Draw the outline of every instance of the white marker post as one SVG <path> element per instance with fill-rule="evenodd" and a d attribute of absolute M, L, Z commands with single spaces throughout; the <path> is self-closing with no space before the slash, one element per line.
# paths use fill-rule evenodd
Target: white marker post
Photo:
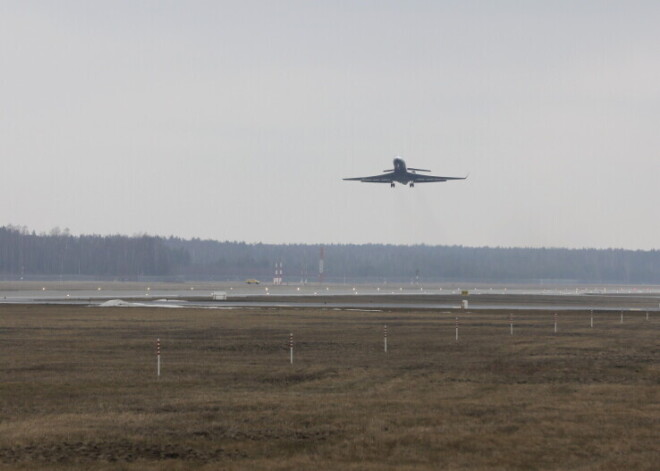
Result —
<path fill-rule="evenodd" d="M 510 315 L 510 335 L 513 336 L 513 316 L 511 312 Z"/>
<path fill-rule="evenodd" d="M 156 344 L 157 367 L 157 377 L 160 377 L 161 373 L 161 365 L 160 346 L 160 340 L 158 337 Z"/>
<path fill-rule="evenodd" d="M 294 346 L 293 337 L 293 333 L 290 333 L 289 338 L 290 359 L 290 364 L 293 364 L 293 352 Z"/>
<path fill-rule="evenodd" d="M 593 328 L 593 310 L 591 310 L 590 313 L 590 327 Z"/>
<path fill-rule="evenodd" d="M 455 322 L 455 338 L 456 342 L 458 342 L 459 336 L 459 319 L 460 318 L 456 317 Z"/>
<path fill-rule="evenodd" d="M 646 321 L 650 320 L 649 319 L 649 311 L 646 311 Z"/>
<path fill-rule="evenodd" d="M 384 325 L 384 351 L 386 354 L 388 350 L 387 348 L 387 344 L 388 334 L 387 325 Z"/>
<path fill-rule="evenodd" d="M 620 313 L 620 324 L 623 324 L 623 316 L 624 318 L 623 310 L 621 310 Z"/>
<path fill-rule="evenodd" d="M 558 322 L 557 321 L 557 313 L 554 313 L 554 333 L 557 333 Z"/>

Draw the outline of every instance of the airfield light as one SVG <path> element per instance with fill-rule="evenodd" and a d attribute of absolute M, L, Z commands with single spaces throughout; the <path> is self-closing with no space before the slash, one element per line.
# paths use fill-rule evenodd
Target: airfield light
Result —
<path fill-rule="evenodd" d="M 157 366 L 157 377 L 160 377 L 161 364 L 160 355 L 160 339 L 158 338 L 156 342 L 156 346 Z"/>

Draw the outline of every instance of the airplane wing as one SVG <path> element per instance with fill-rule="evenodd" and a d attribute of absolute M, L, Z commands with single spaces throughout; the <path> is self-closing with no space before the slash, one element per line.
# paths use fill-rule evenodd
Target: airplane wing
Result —
<path fill-rule="evenodd" d="M 464 180 L 468 177 L 448 177 L 428 175 L 412 174 L 411 176 L 413 181 L 416 183 L 442 182 L 452 180 Z"/>
<path fill-rule="evenodd" d="M 391 183 L 393 180 L 393 172 L 383 174 L 374 176 L 363 177 L 347 178 L 342 179 L 348 181 L 358 181 L 362 182 L 381 183 Z"/>

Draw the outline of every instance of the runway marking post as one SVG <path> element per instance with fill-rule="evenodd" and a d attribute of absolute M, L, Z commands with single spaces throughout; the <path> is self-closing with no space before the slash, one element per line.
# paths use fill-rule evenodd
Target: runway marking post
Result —
<path fill-rule="evenodd" d="M 157 366 L 157 377 L 160 377 L 161 373 L 161 351 L 160 340 L 161 339 L 157 338 L 156 345 Z"/>
<path fill-rule="evenodd" d="M 624 314 L 622 309 L 620 312 L 620 324 L 623 324 Z"/>
<path fill-rule="evenodd" d="M 455 319 L 455 341 L 458 342 L 459 336 L 459 320 L 458 315 Z"/>
<path fill-rule="evenodd" d="M 510 323 L 510 335 L 513 336 L 513 315 L 511 312 L 509 317 Z"/>
<path fill-rule="evenodd" d="M 646 314 L 646 321 L 650 320 L 649 319 L 649 312 L 647 309 Z"/>
<path fill-rule="evenodd" d="M 593 308 L 590 312 L 590 327 L 593 328 Z"/>
<path fill-rule="evenodd" d="M 558 316 L 557 313 L 554 313 L 554 333 L 557 333 L 558 323 L 558 319 L 557 321 Z"/>
<path fill-rule="evenodd" d="M 294 344 L 293 337 L 293 333 L 290 333 L 289 337 L 289 341 L 290 359 L 290 364 L 293 364 L 293 354 Z"/>
<path fill-rule="evenodd" d="M 387 340 L 388 342 L 388 332 L 387 325 L 384 325 L 383 333 L 384 337 L 384 352 L 387 353 L 388 349 Z"/>

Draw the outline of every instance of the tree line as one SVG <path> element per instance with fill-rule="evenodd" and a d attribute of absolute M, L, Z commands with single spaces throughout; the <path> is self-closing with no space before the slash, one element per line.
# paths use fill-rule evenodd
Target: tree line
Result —
<path fill-rule="evenodd" d="M 67 230 L 54 229 L 48 234 L 37 234 L 22 227 L 5 226 L 0 228 L 0 274 L 7 278 L 21 278 L 37 276 L 93 277 L 126 280 L 134 280 L 144 276 L 164 276 L 172 273 L 175 268 L 189 264 L 189 256 L 185 250 L 167 247 L 162 238 L 144 235 L 131 237 L 119 235 L 106 236 L 92 235 L 71 236 Z"/>
<path fill-rule="evenodd" d="M 265 282 L 273 277 L 275 263 L 282 263 L 285 282 L 315 282 L 319 280 L 320 245 L 302 244 L 267 244 L 151 236 L 95 235 L 74 236 L 57 228 L 47 234 L 37 234 L 20 227 L 0 227 L 0 276 L 10 279 L 44 276 L 103 278 L 133 280 L 147 277 L 176 280 L 239 280 L 253 277 Z M 509 248 L 416 245 L 412 246 L 372 244 L 329 244 L 324 246 L 324 280 L 329 282 L 372 281 L 439 281 L 450 280 L 496 282 L 502 281 L 517 282 L 555 281 L 559 282 L 660 283 L 660 250 L 638 251 L 618 249 Z"/>

